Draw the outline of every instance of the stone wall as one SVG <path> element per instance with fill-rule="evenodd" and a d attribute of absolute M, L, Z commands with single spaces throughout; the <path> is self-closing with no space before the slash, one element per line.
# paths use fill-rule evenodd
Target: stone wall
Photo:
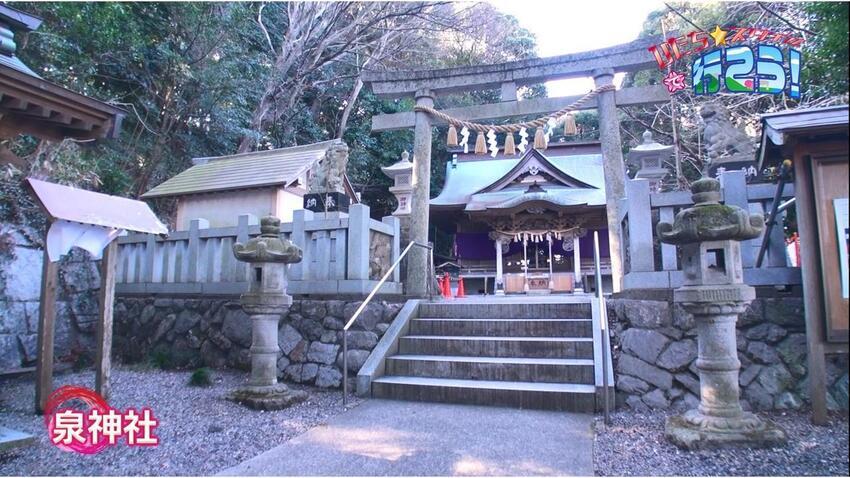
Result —
<path fill-rule="evenodd" d="M 665 300 L 644 300 L 616 298 L 607 302 L 614 354 L 617 398 L 619 404 L 636 409 L 659 408 L 688 409 L 699 404 L 699 380 L 696 367 L 697 349 L 697 334 L 693 318 L 678 305 Z M 738 321 L 737 346 L 741 368 L 740 379 L 743 407 L 755 410 L 782 409 L 798 409 L 809 400 L 807 373 L 805 325 L 802 299 L 794 297 L 756 299 Z M 848 364 L 846 355 L 827 356 L 828 390 L 828 406 L 833 409 L 848 409 Z"/>
<path fill-rule="evenodd" d="M 0 227 L 0 371 L 34 365 L 36 358 L 38 321 L 43 259 L 42 234 L 30 227 L 3 223 Z M 75 249 L 61 260 L 58 272 L 58 284 L 55 331 L 55 356 L 57 360 L 74 362 L 82 355 L 90 355 L 94 345 L 94 337 L 98 311 L 98 292 L 100 285 L 98 262 L 92 260 L 86 251 Z"/>
<path fill-rule="evenodd" d="M 228 367 L 250 370 L 251 322 L 236 298 L 161 298 L 117 297 L 115 308 L 114 350 L 119 359 L 129 363 L 151 360 L 165 360 L 172 366 L 189 368 L 203 366 L 217 368 Z M 278 361 L 278 377 L 285 381 L 334 388 L 342 384 L 342 327 L 362 302 L 337 300 L 295 300 L 288 313 L 284 314 L 279 326 L 278 339 L 281 352 Z M 403 303 L 371 302 L 348 334 L 348 357 L 349 377 L 353 379 L 378 341 L 402 307 Z"/>

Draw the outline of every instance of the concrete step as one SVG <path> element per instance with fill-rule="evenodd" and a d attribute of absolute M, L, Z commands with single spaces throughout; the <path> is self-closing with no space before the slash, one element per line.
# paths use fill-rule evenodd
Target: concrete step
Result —
<path fill-rule="evenodd" d="M 374 397 L 396 399 L 498 406 L 505 406 L 578 412 L 593 412 L 595 403 L 595 388 L 592 384 L 536 383 L 516 381 L 494 381 L 395 376 L 384 376 L 372 381 L 372 393 Z"/>
<path fill-rule="evenodd" d="M 484 336 L 511 336 L 522 337 L 533 336 L 592 337 L 592 323 L 591 319 L 575 318 L 549 319 L 527 318 L 495 319 L 491 318 L 420 318 L 410 321 L 410 334 L 417 335 Z"/>
<path fill-rule="evenodd" d="M 594 368 L 592 359 L 564 359 L 542 358 L 499 357 L 420 355 L 395 355 L 386 360 L 386 375 L 500 381 L 539 382 L 594 384 Z"/>
<path fill-rule="evenodd" d="M 400 339 L 399 346 L 399 355 L 413 354 L 418 355 L 438 355 L 504 357 L 568 358 L 593 359 L 593 339 L 584 337 L 510 337 L 506 336 L 496 337 L 415 335 L 408 335 Z"/>
<path fill-rule="evenodd" d="M 465 318 L 470 317 L 495 319 L 500 318 L 512 319 L 521 318 L 546 319 L 565 318 L 591 318 L 591 305 L 589 300 L 585 300 L 567 303 L 528 303 L 529 299 L 525 298 L 521 301 L 480 303 L 465 303 L 461 301 L 440 303 L 424 303 L 419 305 L 419 317 L 446 318 Z"/>

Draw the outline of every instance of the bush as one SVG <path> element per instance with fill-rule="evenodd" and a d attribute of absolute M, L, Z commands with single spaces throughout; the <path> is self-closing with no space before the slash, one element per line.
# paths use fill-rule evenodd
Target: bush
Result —
<path fill-rule="evenodd" d="M 191 375 L 189 381 L 189 386 L 200 387 L 206 387 L 212 385 L 212 380 L 210 372 L 206 367 L 202 367 L 195 370 Z"/>
<path fill-rule="evenodd" d="M 149 359 L 151 365 L 155 367 L 163 370 L 167 370 L 173 368 L 173 362 L 171 354 L 164 350 L 160 349 L 152 352 Z"/>

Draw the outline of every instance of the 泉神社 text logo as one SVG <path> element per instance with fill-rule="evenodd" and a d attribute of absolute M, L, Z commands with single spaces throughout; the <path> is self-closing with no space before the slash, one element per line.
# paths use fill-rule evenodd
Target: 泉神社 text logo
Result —
<path fill-rule="evenodd" d="M 63 386 L 52 393 L 48 400 L 44 415 L 45 423 L 50 441 L 61 449 L 86 454 L 94 454 L 109 446 L 117 445 L 121 441 L 130 446 L 155 446 L 159 444 L 159 438 L 153 433 L 159 422 L 149 408 L 143 408 L 138 411 L 132 408 L 122 411 L 112 408 L 96 391 L 76 386 Z M 82 404 L 87 410 L 74 408 L 68 405 Z"/>
<path fill-rule="evenodd" d="M 686 57 L 690 67 L 690 83 L 695 95 L 715 94 L 722 91 L 737 93 L 779 94 L 787 91 L 791 98 L 800 98 L 800 74 L 802 59 L 800 48 L 804 40 L 791 34 L 758 27 L 721 27 L 717 25 L 712 32 L 694 31 L 682 36 L 671 38 L 660 44 L 648 48 L 661 70 L 671 68 L 662 81 L 671 94 L 687 88 L 687 74 L 676 70 L 676 65 Z"/>

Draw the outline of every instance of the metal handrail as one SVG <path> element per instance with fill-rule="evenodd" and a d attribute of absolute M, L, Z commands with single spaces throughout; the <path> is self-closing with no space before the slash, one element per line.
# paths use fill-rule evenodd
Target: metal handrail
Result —
<path fill-rule="evenodd" d="M 603 393 L 604 423 L 610 426 L 609 405 L 609 395 L 608 370 L 607 352 L 610 350 L 610 342 L 607 315 L 607 309 L 602 289 L 602 284 L 600 262 L 600 252 L 598 231 L 594 231 L 594 253 L 596 292 L 599 303 L 601 336 L 603 348 L 601 352 L 602 362 L 603 386 Z"/>
<path fill-rule="evenodd" d="M 429 251 L 429 268 L 431 273 L 427 283 L 427 290 L 429 299 L 433 299 L 432 284 L 434 277 L 434 269 L 433 246 L 429 244 L 423 244 L 415 241 L 411 241 L 383 276 L 357 309 L 343 328 L 343 406 L 347 405 L 348 388 L 347 343 L 347 333 L 349 329 L 359 317 L 359 316 L 390 275 L 414 246 L 425 248 Z"/>

